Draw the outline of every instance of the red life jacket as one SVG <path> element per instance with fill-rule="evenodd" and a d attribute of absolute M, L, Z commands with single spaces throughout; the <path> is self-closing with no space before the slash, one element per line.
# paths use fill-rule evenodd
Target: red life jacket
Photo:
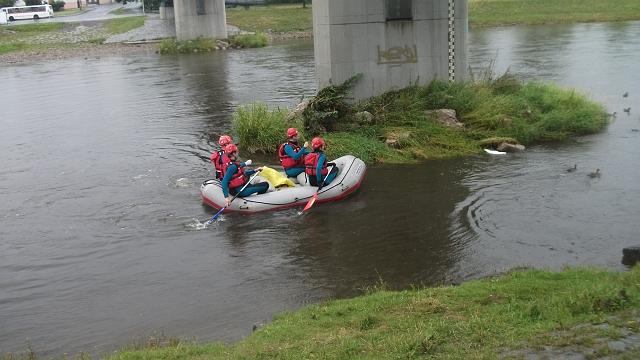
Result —
<path fill-rule="evenodd" d="M 247 183 L 248 179 L 245 175 L 243 170 L 238 162 L 229 161 L 223 165 L 222 177 L 224 178 L 229 166 L 233 164 L 237 165 L 237 171 L 232 177 L 229 183 L 229 190 L 231 190 L 244 185 Z"/>
<path fill-rule="evenodd" d="M 216 179 L 222 180 L 223 176 L 223 170 L 224 164 L 230 161 L 223 150 L 219 150 L 215 152 L 211 155 L 210 159 L 213 164 L 215 168 L 215 173 Z"/>
<path fill-rule="evenodd" d="M 287 142 L 280 145 L 278 152 L 279 157 L 282 165 L 285 170 L 290 168 L 299 167 L 303 167 L 305 164 L 304 160 L 304 156 L 302 156 L 297 160 L 295 160 L 291 157 L 287 155 L 284 149 L 286 145 L 290 145 L 296 153 L 302 148 L 296 144 L 291 142 Z"/>
<path fill-rule="evenodd" d="M 305 166 L 305 173 L 311 176 L 316 176 L 316 167 L 317 167 L 320 155 L 323 152 L 317 151 L 319 152 L 314 152 L 306 155 L 304 160 Z M 321 174 L 324 178 L 328 173 L 326 156 L 322 165 Z"/>

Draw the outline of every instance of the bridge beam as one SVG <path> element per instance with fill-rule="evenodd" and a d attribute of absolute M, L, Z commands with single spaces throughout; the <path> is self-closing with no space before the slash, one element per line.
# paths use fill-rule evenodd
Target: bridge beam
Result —
<path fill-rule="evenodd" d="M 225 0 L 180 0 L 174 2 L 174 11 L 176 30 L 176 36 L 178 40 L 191 40 L 199 37 L 210 38 L 227 38 L 225 4 Z"/>
<path fill-rule="evenodd" d="M 368 98 L 392 90 L 416 84 L 424 85 L 435 79 L 458 81 L 464 80 L 466 76 L 466 49 L 468 26 L 467 0 L 313 0 L 314 37 L 316 74 L 319 89 L 332 83 L 336 85 L 361 72 L 363 76 L 353 91 L 356 100 Z"/>

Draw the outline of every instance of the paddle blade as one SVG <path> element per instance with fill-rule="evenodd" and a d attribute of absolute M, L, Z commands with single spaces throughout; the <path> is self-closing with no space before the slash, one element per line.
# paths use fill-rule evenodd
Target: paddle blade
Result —
<path fill-rule="evenodd" d="M 305 207 L 304 206 L 303 212 L 308 211 L 314 204 L 317 199 L 317 192 L 308 202 Z"/>
<path fill-rule="evenodd" d="M 225 207 L 221 208 L 211 219 L 204 224 L 205 228 L 206 227 L 215 221 L 226 208 L 226 205 Z"/>

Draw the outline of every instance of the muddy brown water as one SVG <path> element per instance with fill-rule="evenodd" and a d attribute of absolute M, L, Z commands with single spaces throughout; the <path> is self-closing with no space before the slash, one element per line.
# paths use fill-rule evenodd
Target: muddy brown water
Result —
<path fill-rule="evenodd" d="M 522 265 L 556 269 L 566 265 L 596 265 L 619 270 L 622 246 L 640 243 L 640 131 L 640 75 L 640 22 L 559 26 L 510 27 L 473 31 L 470 35 L 470 63 L 476 72 L 494 58 L 496 71 L 511 70 L 526 77 L 576 87 L 617 112 L 617 119 L 602 133 L 561 143 L 536 146 L 522 154 L 497 157 L 483 155 L 411 166 L 371 166 L 360 192 L 344 202 L 316 206 L 309 216 L 297 217 L 295 209 L 253 216 L 225 216 L 221 222 L 205 231 L 194 230 L 195 218 L 204 221 L 215 212 L 200 203 L 199 185 L 209 174 L 208 154 L 218 134 L 227 130 L 235 106 L 257 100 L 288 107 L 314 92 L 312 44 L 308 41 L 283 43 L 263 49 L 224 52 L 201 56 L 165 57 L 144 55 L 81 59 L 0 67 L 3 89 L 0 109 L 0 352 L 24 350 L 28 341 L 38 353 L 49 356 L 85 351 L 99 355 L 153 333 L 208 340 L 236 341 L 249 333 L 253 324 L 268 321 L 274 313 L 329 298 L 353 296 L 382 280 L 393 289 L 470 279 Z M 600 167 L 602 178 L 589 180 L 587 173 Z M 576 163 L 579 170 L 570 174 L 564 170 Z M 630 115 L 621 110 L 631 106 Z"/>

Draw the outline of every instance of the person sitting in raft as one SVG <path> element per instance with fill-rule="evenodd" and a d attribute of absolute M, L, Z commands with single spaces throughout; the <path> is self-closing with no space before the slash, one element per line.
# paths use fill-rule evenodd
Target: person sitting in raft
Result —
<path fill-rule="evenodd" d="M 222 135 L 219 139 L 218 144 L 220 145 L 220 149 L 212 153 L 210 159 L 215 168 L 215 178 L 222 181 L 222 169 L 224 165 L 229 162 L 229 160 L 225 153 L 224 149 L 228 145 L 233 143 L 232 137 L 228 135 Z"/>
<path fill-rule="evenodd" d="M 233 144 L 228 144 L 225 149 L 225 153 L 229 160 L 223 168 L 222 190 L 225 197 L 225 205 L 228 206 L 235 195 L 239 197 L 247 197 L 256 193 L 263 194 L 268 191 L 270 186 L 268 182 L 260 182 L 256 184 L 250 184 L 240 191 L 250 179 L 248 178 L 253 174 L 262 170 L 260 167 L 254 170 L 243 170 L 244 167 L 251 164 L 251 160 L 248 160 L 244 163 L 238 163 L 238 150 L 237 146 Z"/>
<path fill-rule="evenodd" d="M 309 181 L 312 186 L 318 186 L 320 189 L 334 180 L 338 173 L 338 168 L 333 164 L 328 164 L 325 154 L 324 155 L 325 142 L 322 138 L 317 137 L 312 140 L 311 144 L 313 151 L 305 156 L 305 172 L 309 177 Z M 332 165 L 331 171 L 329 172 L 327 165 Z"/>
<path fill-rule="evenodd" d="M 295 177 L 305 171 L 304 157 L 307 152 L 308 142 L 304 143 L 302 149 L 298 144 L 298 130 L 295 128 L 289 128 L 286 133 L 288 138 L 287 142 L 281 144 L 278 150 L 280 161 L 288 177 Z"/>

